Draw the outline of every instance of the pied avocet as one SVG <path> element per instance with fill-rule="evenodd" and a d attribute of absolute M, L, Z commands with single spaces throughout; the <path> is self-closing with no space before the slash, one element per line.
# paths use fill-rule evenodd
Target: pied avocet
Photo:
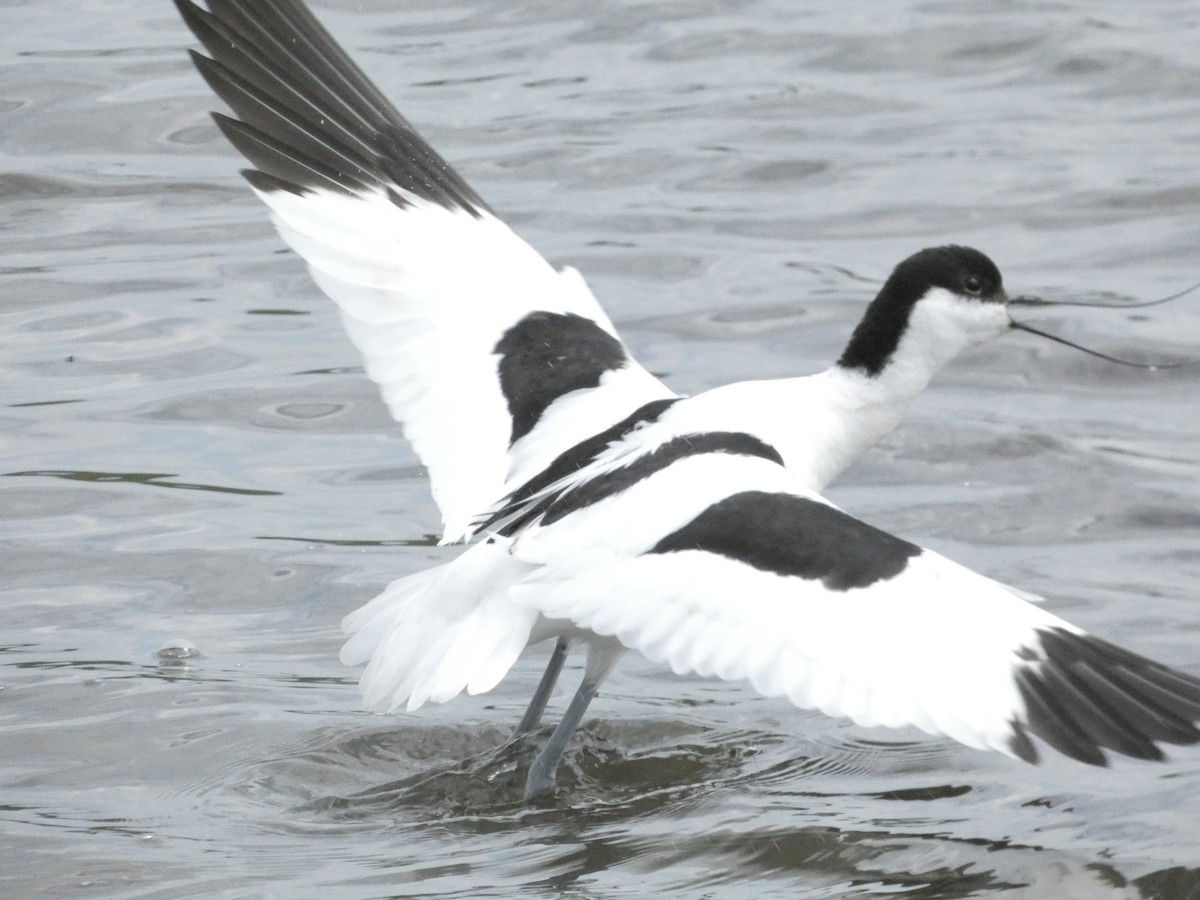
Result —
<path fill-rule="evenodd" d="M 1084 763 L 1103 764 L 1105 748 L 1135 757 L 1161 759 L 1158 742 L 1200 742 L 1200 681 L 1098 639 L 1028 602 L 1028 596 L 846 515 L 815 493 L 895 424 L 936 372 L 964 349 L 1013 328 L 999 270 L 982 252 L 955 245 L 922 250 L 897 265 L 834 366 L 814 376 L 735 384 L 683 399 L 635 362 L 577 271 L 556 270 L 505 225 L 376 89 L 299 0 L 209 1 L 210 11 L 176 0 L 183 17 L 213 57 L 194 54 L 197 67 L 238 118 L 216 115 L 218 126 L 255 167 L 244 173 L 287 242 L 305 259 L 316 282 L 340 307 L 347 331 L 427 470 L 448 540 L 475 540 L 454 562 L 397 581 L 346 620 L 345 663 L 368 663 L 360 683 L 367 707 L 385 712 L 493 688 L 531 642 L 559 640 L 519 732 L 539 722 L 570 640 L 587 645 L 586 675 L 566 714 L 529 771 L 526 796 L 549 794 L 563 750 L 601 682 L 628 648 L 680 672 L 748 681 L 756 690 L 867 725 L 910 725 L 1030 761 L 1038 759 L 1033 735 Z"/>

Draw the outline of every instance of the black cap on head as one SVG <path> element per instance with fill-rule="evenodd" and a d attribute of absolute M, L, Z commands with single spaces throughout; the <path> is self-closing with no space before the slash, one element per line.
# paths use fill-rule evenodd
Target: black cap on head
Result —
<path fill-rule="evenodd" d="M 991 259 L 979 251 L 969 247 L 949 245 L 920 250 L 897 265 L 855 330 L 838 364 L 846 368 L 860 368 L 873 375 L 880 373 L 896 349 L 907 326 L 913 306 L 933 288 L 940 287 L 954 294 L 984 302 L 1006 303 L 1001 274 Z"/>

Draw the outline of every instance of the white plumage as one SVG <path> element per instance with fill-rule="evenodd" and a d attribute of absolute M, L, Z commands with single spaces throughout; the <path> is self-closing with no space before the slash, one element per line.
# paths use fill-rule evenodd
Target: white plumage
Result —
<path fill-rule="evenodd" d="M 345 330 L 364 358 L 368 376 L 379 385 L 383 399 L 426 466 L 434 497 L 442 513 L 446 542 L 466 537 L 471 520 L 501 497 L 510 478 L 542 470 L 558 452 L 595 432 L 596 422 L 615 421 L 644 402 L 675 395 L 634 362 L 617 372 L 594 396 L 570 398 L 573 414 L 557 411 L 552 447 L 534 433 L 509 450 L 511 419 L 497 379 L 493 350 L 503 334 L 531 310 L 580 314 L 616 338 L 615 329 L 575 269 L 557 271 L 504 224 L 490 214 L 450 210 L 394 187 L 410 206 L 401 209 L 379 189 L 352 196 L 318 188 L 301 196 L 287 191 L 255 191 L 272 211 L 272 219 L 284 240 L 304 258 L 317 285 L 339 305 Z"/>
<path fill-rule="evenodd" d="M 246 173 L 285 241 L 307 261 L 316 283 L 339 305 L 347 331 L 427 470 L 449 541 L 472 536 L 476 541 L 448 564 L 399 580 L 346 620 L 345 663 L 366 665 L 360 684 L 367 708 L 391 712 L 494 688 L 528 644 L 556 637 L 557 650 L 519 730 L 538 723 L 570 640 L 588 645 L 588 665 L 580 690 L 530 772 L 527 797 L 547 794 L 566 743 L 607 673 L 628 648 L 683 673 L 748 681 L 759 692 L 867 725 L 912 726 L 1035 762 L 1031 733 L 1086 763 L 1104 763 L 1103 747 L 1146 758 L 1162 758 L 1157 741 L 1200 742 L 1200 682 L 1091 637 L 1028 602 L 1028 596 L 853 519 L 815 494 L 893 426 L 938 370 L 967 347 L 999 335 L 1012 325 L 999 270 L 979 251 L 952 246 L 923 250 L 898 265 L 864 315 L 837 364 L 814 376 L 733 385 L 681 399 L 635 362 L 577 271 L 555 269 L 509 229 L 388 103 L 298 0 L 214 3 L 212 12 L 175 0 L 185 19 L 214 57 L 193 56 L 203 75 L 239 116 L 216 121 L 256 168 Z"/>

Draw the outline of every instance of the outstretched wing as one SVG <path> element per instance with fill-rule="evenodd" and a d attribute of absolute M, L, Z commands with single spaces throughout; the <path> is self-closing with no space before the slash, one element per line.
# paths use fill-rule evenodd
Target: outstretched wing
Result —
<path fill-rule="evenodd" d="M 520 484 L 572 446 L 651 401 L 675 396 L 632 359 L 580 274 L 569 268 L 558 271 L 508 228 L 390 104 L 298 0 L 208 1 L 208 12 L 188 0 L 174 0 L 185 20 L 213 57 L 192 54 L 199 71 L 238 117 L 213 114 L 222 131 L 256 168 L 243 173 L 266 204 L 283 239 L 306 260 L 315 282 L 339 305 L 348 335 L 365 357 L 367 371 L 427 469 L 449 541 L 464 535 L 472 519 L 505 496 L 507 484 Z"/>
<path fill-rule="evenodd" d="M 1036 762 L 1033 734 L 1078 761 L 1105 764 L 1104 747 L 1137 758 L 1161 759 L 1157 742 L 1200 742 L 1200 681 L 1086 634 L 997 582 L 859 521 L 812 495 L 771 485 L 770 461 L 723 453 L 687 461 L 706 468 L 688 480 L 699 488 L 686 498 L 663 470 L 615 495 L 562 496 L 567 507 L 555 517 L 555 508 L 515 538 L 512 554 L 517 561 L 542 564 L 513 587 L 509 595 L 544 615 L 611 637 L 680 673 L 748 680 L 759 692 L 866 725 L 911 726 Z M 671 496 L 685 514 L 665 529 L 659 511 Z M 625 498 L 649 514 L 634 518 L 619 508 Z M 597 535 L 608 528 L 615 532 L 611 541 Z"/>

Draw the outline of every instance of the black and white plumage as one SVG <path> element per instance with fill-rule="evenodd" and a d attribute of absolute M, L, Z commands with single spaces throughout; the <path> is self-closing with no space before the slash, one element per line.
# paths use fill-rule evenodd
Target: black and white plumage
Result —
<path fill-rule="evenodd" d="M 519 731 L 538 723 L 570 640 L 588 645 L 584 684 L 529 774 L 527 797 L 550 792 L 558 760 L 598 686 L 626 649 L 634 649 L 678 672 L 746 680 L 759 692 L 869 725 L 912 726 L 1036 762 L 1035 735 L 1072 758 L 1100 765 L 1106 748 L 1140 758 L 1161 759 L 1158 742 L 1200 742 L 1200 681 L 1086 635 L 1014 590 L 844 514 L 816 493 L 893 426 L 937 371 L 965 348 L 999 335 L 1011 326 L 1000 272 L 983 253 L 956 245 L 923 250 L 896 266 L 834 367 L 807 377 L 735 384 L 682 399 L 635 362 L 577 271 L 556 270 L 508 228 L 392 107 L 298 0 L 208 0 L 209 11 L 175 0 L 184 18 L 212 56 L 193 55 L 202 74 L 238 117 L 215 116 L 220 128 L 255 167 L 245 173 L 285 240 L 305 259 L 317 284 L 335 301 L 372 378 L 426 467 L 449 541 L 475 538 L 455 561 L 398 581 L 346 620 L 345 663 L 367 663 L 360 685 L 368 708 L 388 711 L 490 690 L 529 644 L 555 637 L 557 650 Z"/>

